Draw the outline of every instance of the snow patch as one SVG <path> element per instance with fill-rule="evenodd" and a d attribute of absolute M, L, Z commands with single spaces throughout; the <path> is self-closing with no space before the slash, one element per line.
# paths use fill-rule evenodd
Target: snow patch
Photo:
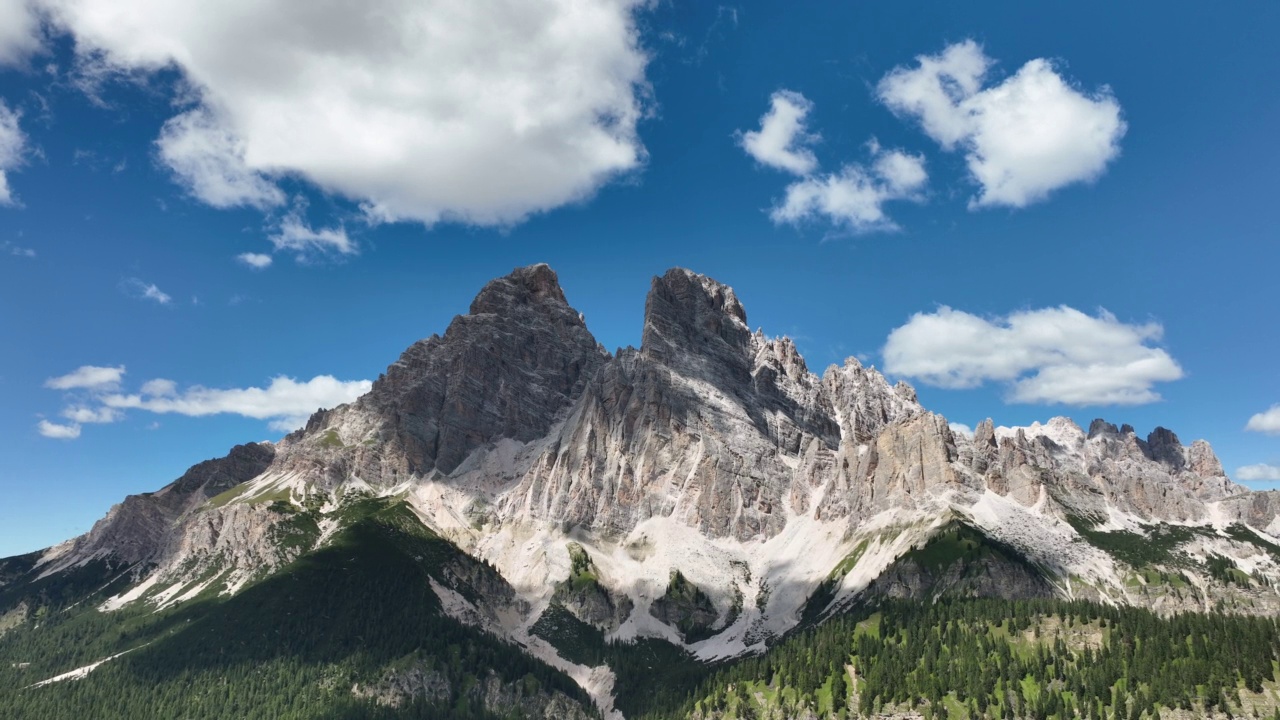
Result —
<path fill-rule="evenodd" d="M 102 659 L 90 664 L 28 686 L 28 688 L 37 688 L 64 681 L 71 680 L 79 680 L 86 677 L 100 666 L 110 661 L 120 657 L 139 648 L 131 648 L 131 649 Z"/>

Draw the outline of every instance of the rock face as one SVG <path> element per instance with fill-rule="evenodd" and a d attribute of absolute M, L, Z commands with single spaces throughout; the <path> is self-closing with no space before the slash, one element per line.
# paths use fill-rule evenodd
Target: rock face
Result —
<path fill-rule="evenodd" d="M 594 713 L 563 693 L 541 689 L 534 682 L 506 683 L 494 673 L 465 688 L 455 688 L 440 672 L 417 665 L 412 665 L 406 668 L 389 672 L 376 684 L 369 686 L 357 685 L 351 689 L 354 696 L 374 700 L 378 705 L 397 708 L 417 700 L 446 703 L 455 695 L 477 700 L 489 713 L 528 718 L 542 718 L 561 720 L 590 720 Z"/>
<path fill-rule="evenodd" d="M 162 492 L 127 499 L 87 535 L 37 558 L 0 562 L 0 584 L 106 553 L 132 563 L 154 564 L 166 580 L 193 581 L 217 561 L 232 567 L 228 591 L 329 537 L 352 494 L 401 497 L 424 524 L 494 568 L 515 593 L 484 620 L 519 640 L 550 603 L 559 605 L 618 640 L 649 634 L 684 643 L 711 658 L 744 651 L 791 629 L 818 588 L 831 608 L 864 594 L 1061 595 L 1154 605 L 1161 593 L 1132 592 L 1143 562 L 1195 580 L 1199 596 L 1176 592 L 1180 608 L 1208 602 L 1214 592 L 1207 557 L 1231 557 L 1247 575 L 1271 579 L 1250 591 L 1242 612 L 1280 606 L 1280 563 L 1269 544 L 1280 544 L 1280 493 L 1251 493 L 1228 478 L 1205 441 L 1185 445 L 1164 427 L 1140 439 L 1132 427 L 1094 419 L 1086 432 L 1066 417 L 1012 429 L 984 419 L 969 438 L 952 432 L 946 418 L 922 408 L 914 389 L 852 359 L 816 375 L 791 341 L 750 331 L 745 308 L 729 286 L 680 268 L 652 279 L 639 346 L 610 355 L 595 341 L 548 266 L 536 264 L 490 282 L 444 333 L 413 344 L 355 403 L 319 412 L 277 446 L 239 446 L 225 459 L 200 465 Z M 917 556 L 953 522 L 974 529 L 1001 549 L 939 566 Z M 1160 524 L 1198 527 L 1153 561 L 1121 545 L 1151 540 Z M 432 685 L 420 676 L 408 683 L 426 694 Z M 447 582 L 475 585 L 460 573 Z"/>
<path fill-rule="evenodd" d="M 832 462 L 839 440 L 839 428 L 821 384 L 808 370 L 790 340 L 769 340 L 748 331 L 742 306 L 730 288 L 685 270 L 673 270 L 654 280 L 647 302 L 642 349 L 625 349 L 599 370 L 562 428 L 505 504 L 506 511 L 621 536 L 651 516 L 675 516 L 711 537 L 771 537 L 782 529 L 794 479 L 807 483 Z"/>
<path fill-rule="evenodd" d="M 442 337 L 435 335 L 411 345 L 355 404 L 333 411 L 321 411 L 283 444 L 284 467 L 306 473 L 322 484 L 337 485 L 353 474 L 376 485 L 389 486 L 414 476 L 451 473 L 474 450 L 500 437 L 525 442 L 544 436 L 557 416 L 574 400 L 608 355 L 587 329 L 582 316 L 568 305 L 555 273 L 547 265 L 533 265 L 488 283 L 472 302 L 469 314 L 456 317 Z M 346 446 L 351 437 L 325 436 L 330 428 L 344 425 L 359 436 L 355 445 Z M 328 447 L 330 457 L 316 463 L 316 438 Z"/>
<path fill-rule="evenodd" d="M 270 444 L 256 443 L 236 446 L 225 457 L 202 462 L 192 467 L 176 481 L 156 492 L 130 496 L 116 506 L 85 535 L 77 539 L 69 556 L 81 558 L 106 553 L 130 565 L 146 560 L 154 560 L 174 533 L 181 534 L 181 529 L 175 527 L 178 520 L 210 499 L 262 473 L 274 458 L 275 450 Z"/>

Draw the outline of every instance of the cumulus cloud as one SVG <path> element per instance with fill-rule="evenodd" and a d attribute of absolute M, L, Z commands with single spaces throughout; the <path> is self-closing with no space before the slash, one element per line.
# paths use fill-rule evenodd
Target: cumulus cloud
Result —
<path fill-rule="evenodd" d="M 933 313 L 919 313 L 889 335 L 883 352 L 888 373 L 916 378 L 927 384 L 945 388 L 973 388 L 991 380 L 1009 385 L 1008 401 L 1018 403 L 1108 404 L 1129 405 L 1151 403 L 1161 398 L 1152 385 L 1182 378 L 1183 370 L 1164 349 L 1151 345 L 1162 337 L 1163 329 L 1159 323 L 1126 324 L 1104 310 L 1094 317 L 1066 306 L 1016 312 L 1005 317 L 988 319 L 943 306 Z"/>
<path fill-rule="evenodd" d="M 809 176 L 786 187 L 784 199 L 772 209 L 770 216 L 775 223 L 799 223 L 812 220 L 823 219 L 854 232 L 884 231 L 898 229 L 883 207 L 886 202 L 897 200 L 918 200 L 927 180 L 923 158 L 895 150 L 885 151 L 874 142 L 869 144 L 873 155 L 873 162 L 869 167 L 854 163 L 846 164 L 838 173 Z"/>
<path fill-rule="evenodd" d="M 359 202 L 372 219 L 505 225 L 588 196 L 609 180 L 640 167 L 646 155 L 635 128 L 645 111 L 647 53 L 641 48 L 635 18 L 643 0 L 465 0 L 303 3 L 275 0 L 250 3 L 176 3 L 159 0 L 38 0 L 48 11 L 53 28 L 73 35 L 80 62 L 89 73 L 139 75 L 168 68 L 179 70 L 195 103 L 168 122 L 158 140 L 159 155 L 193 196 L 216 207 L 273 207 L 285 201 L 277 182 L 288 176 Z"/>
<path fill-rule="evenodd" d="M 79 437 L 81 433 L 81 428 L 79 424 L 60 424 L 51 422 L 47 420 L 41 420 L 36 427 L 42 436 L 49 438 L 66 440 L 75 439 Z"/>
<path fill-rule="evenodd" d="M 955 434 L 961 435 L 967 438 L 972 439 L 974 436 L 974 430 L 968 425 L 963 423 L 953 422 L 949 422 L 948 425 L 951 431 Z"/>
<path fill-rule="evenodd" d="M 249 267 L 256 270 L 261 270 L 270 266 L 274 260 L 269 254 L 246 252 L 236 256 L 236 260 Z"/>
<path fill-rule="evenodd" d="M 0 0 L 0 65 L 16 66 L 21 64 L 32 54 L 40 50 L 42 40 L 38 18 L 33 3 L 28 0 Z"/>
<path fill-rule="evenodd" d="M 1054 190 L 1075 183 L 1096 180 L 1119 153 L 1119 143 L 1126 131 L 1119 103 L 1106 86 L 1090 94 L 1072 87 L 1047 59 L 1033 59 L 1005 81 L 984 88 L 993 61 L 985 55 L 980 45 L 970 40 L 949 46 L 939 55 L 918 56 L 916 67 L 897 67 L 883 78 L 877 88 L 879 99 L 896 114 L 918 120 L 926 134 L 947 150 L 963 150 L 970 173 L 982 189 L 970 207 L 1003 206 L 1022 207 L 1043 199 Z"/>
<path fill-rule="evenodd" d="M 777 224 L 795 224 L 815 220 L 824 220 L 856 233 L 897 229 L 897 225 L 884 213 L 883 204 L 894 200 L 920 200 L 928 178 L 922 157 L 895 150 L 885 150 L 874 139 L 867 143 L 872 164 L 846 163 L 837 173 L 819 174 L 819 162 L 808 146 L 819 138 L 809 132 L 804 121 L 813 104 L 799 93 L 781 89 L 772 96 L 770 109 L 761 119 L 761 129 L 740 134 L 739 143 L 749 155 L 762 164 L 787 171 L 801 177 L 786 187 L 783 199 L 770 211 L 770 218 Z"/>
<path fill-rule="evenodd" d="M 14 205 L 18 202 L 13 195 L 8 182 L 8 174 L 17 168 L 22 164 L 26 138 L 19 125 L 19 116 L 0 99 L 0 205 Z M 0 10 L 0 27 L 2 27 L 5 11 Z M 0 38 L 0 49 L 3 45 L 3 38 Z M 7 0 L 0 0 L 1 4 Z"/>
<path fill-rule="evenodd" d="M 269 237 L 276 251 L 293 251 L 300 259 L 319 254 L 358 254 L 358 248 L 342 227 L 312 229 L 297 213 L 291 213 L 284 218 L 276 232 Z"/>
<path fill-rule="evenodd" d="M 68 374 L 48 379 L 44 384 L 46 388 L 61 390 L 85 389 L 92 390 L 108 390 L 117 388 L 125 373 L 125 366 L 95 366 L 87 365 L 82 366 Z"/>
<path fill-rule="evenodd" d="M 813 104 L 800 93 L 780 89 L 771 96 L 771 108 L 760 120 L 762 129 L 739 134 L 740 145 L 749 155 L 762 164 L 803 176 L 814 172 L 819 165 L 814 153 L 806 146 L 817 141 L 819 136 L 809 133 L 806 128 L 805 119 Z"/>
<path fill-rule="evenodd" d="M 1280 403 L 1270 407 L 1267 411 L 1255 414 L 1251 417 L 1246 426 L 1246 430 L 1270 434 L 1280 434 Z"/>
<path fill-rule="evenodd" d="M 151 300 L 163 305 L 170 304 L 172 300 L 171 296 L 160 290 L 154 283 L 147 283 L 137 278 L 126 278 L 120 285 L 121 289 L 125 294 L 138 299 Z"/>
<path fill-rule="evenodd" d="M 142 391 L 136 394 L 113 393 L 102 396 L 100 401 L 109 409 L 138 409 L 161 414 L 171 413 L 196 417 L 220 414 L 231 414 L 272 421 L 271 426 L 276 429 L 291 430 L 301 426 L 309 415 L 321 407 L 330 407 L 349 402 L 370 390 L 372 383 L 367 380 L 341 381 L 327 374 L 302 382 L 283 376 L 274 377 L 267 387 L 219 389 L 192 386 L 180 392 L 172 381 L 154 380 L 144 385 Z"/>
<path fill-rule="evenodd" d="M 1259 463 L 1240 467 L 1236 470 L 1236 479 L 1243 481 L 1280 481 L 1280 466 Z"/>

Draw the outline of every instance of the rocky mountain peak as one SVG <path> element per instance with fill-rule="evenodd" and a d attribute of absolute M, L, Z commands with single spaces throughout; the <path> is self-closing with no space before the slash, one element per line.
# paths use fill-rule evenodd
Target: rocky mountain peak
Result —
<path fill-rule="evenodd" d="M 731 288 L 708 277 L 682 268 L 675 268 L 653 279 L 646 303 L 641 349 L 650 357 L 679 366 L 682 357 L 699 356 L 728 362 L 731 369 L 738 372 L 749 370 L 751 334 L 747 326 L 745 309 Z"/>
<path fill-rule="evenodd" d="M 581 315 L 568 304 L 554 271 L 543 263 L 513 270 L 510 274 L 487 283 L 472 302 L 469 314 L 455 317 L 442 337 L 434 335 L 411 345 L 374 385 L 371 392 L 357 401 L 355 410 L 341 408 L 311 419 L 306 434 L 321 438 L 343 424 L 365 437 L 375 434 L 388 445 L 377 452 L 362 445 L 351 451 L 351 464 L 330 464 L 334 482 L 352 469 L 380 484 L 400 482 L 406 475 L 453 471 L 472 451 L 490 441 L 505 437 L 525 442 L 543 436 L 556 418 L 580 395 L 585 384 L 608 357 L 587 328 Z"/>
<path fill-rule="evenodd" d="M 1174 432 L 1164 427 L 1156 427 L 1147 437 L 1147 448 L 1152 458 L 1169 466 L 1176 471 L 1185 466 L 1186 460 L 1183 446 Z"/>
<path fill-rule="evenodd" d="M 986 450 L 991 450 L 997 448 L 998 446 L 994 428 L 994 423 L 991 418 L 987 418 L 978 424 L 974 431 L 973 442 L 974 446 Z"/>
<path fill-rule="evenodd" d="M 488 282 L 472 302 L 469 311 L 471 315 L 509 312 L 516 308 L 548 304 L 569 306 L 559 283 L 557 274 L 545 262 L 516 269 L 506 276 Z"/>
<path fill-rule="evenodd" d="M 1087 435 L 1089 439 L 1104 435 L 1118 435 L 1120 432 L 1116 425 L 1101 418 L 1096 418 L 1090 423 Z"/>
<path fill-rule="evenodd" d="M 1221 463 L 1210 445 L 1207 441 L 1201 439 L 1193 442 L 1188 450 L 1188 466 L 1193 473 L 1205 477 L 1213 477 L 1226 476 Z"/>

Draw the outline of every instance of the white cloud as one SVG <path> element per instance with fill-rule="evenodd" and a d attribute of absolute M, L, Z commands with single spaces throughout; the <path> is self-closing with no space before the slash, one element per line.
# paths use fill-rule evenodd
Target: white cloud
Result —
<path fill-rule="evenodd" d="M 972 440 L 974 433 L 972 428 L 966 424 L 955 422 L 949 422 L 948 425 L 951 431 L 955 434 L 961 435 Z"/>
<path fill-rule="evenodd" d="M 109 367 L 85 365 L 68 374 L 46 380 L 44 386 L 51 389 L 60 390 L 86 389 L 95 390 L 110 390 L 117 387 L 125 373 L 125 366 Z"/>
<path fill-rule="evenodd" d="M 885 202 L 897 200 L 918 200 L 927 180 L 923 159 L 897 150 L 883 151 L 875 142 L 870 144 L 875 159 L 869 168 L 858 164 L 847 164 L 836 174 L 810 176 L 788 185 L 783 201 L 773 208 L 770 215 L 775 223 L 798 223 L 822 218 L 855 232 L 865 232 L 897 229 L 896 225 L 883 209 Z"/>
<path fill-rule="evenodd" d="M 972 40 L 948 46 L 940 55 L 918 57 L 916 68 L 897 67 L 882 79 L 877 89 L 880 100 L 897 114 L 918 119 L 926 133 L 946 150 L 963 149 L 969 170 L 982 190 L 970 207 L 995 206 L 1023 207 L 1045 198 L 1051 191 L 1075 183 L 1096 180 L 1119 153 L 1119 143 L 1126 131 L 1119 104 L 1106 86 L 1089 95 L 1070 86 L 1046 59 L 1034 59 L 1000 84 L 983 88 L 992 62 Z"/>
<path fill-rule="evenodd" d="M 0 205 L 16 205 L 16 201 L 9 186 L 7 174 L 18 168 L 22 163 L 26 138 L 19 125 L 19 116 L 0 99 Z M 0 8 L 0 23 L 3 23 L 4 10 Z M 3 38 L 0 38 L 0 53 L 3 49 Z M 6 0 L 0 0 L 1 4 Z"/>
<path fill-rule="evenodd" d="M 1280 403 L 1272 406 L 1267 411 L 1255 414 L 1251 417 L 1246 426 L 1246 430 L 1270 434 L 1280 434 Z"/>
<path fill-rule="evenodd" d="M 195 198 L 215 208 L 249 206 L 264 209 L 282 204 L 285 199 L 283 192 L 261 173 L 250 168 L 245 161 L 246 145 L 223 122 L 219 122 L 208 108 L 199 108 L 174 117 L 166 122 L 156 143 L 161 160 L 173 171 L 179 183 Z"/>
<path fill-rule="evenodd" d="M 32 54 L 40 50 L 42 41 L 38 18 L 32 3 L 27 0 L 0 0 L 0 65 L 20 65 Z"/>
<path fill-rule="evenodd" d="M 771 219 L 778 224 L 793 224 L 822 219 L 856 233 L 897 229 L 896 225 L 883 210 L 884 203 L 895 200 L 919 200 L 928 178 L 922 157 L 908 154 L 898 150 L 885 150 L 873 139 L 866 144 L 873 160 L 869 167 L 856 163 L 846 163 L 837 174 L 818 174 L 819 162 L 807 146 L 818 140 L 818 136 L 809 132 L 804 121 L 813 104 L 799 93 L 781 89 L 771 96 L 771 108 L 761 119 L 761 130 L 741 134 L 739 144 L 749 155 L 762 164 L 790 172 L 801 177 L 786 187 L 784 198 L 770 212 Z"/>
<path fill-rule="evenodd" d="M 1236 475 L 1237 479 L 1243 481 L 1280 481 L 1280 466 L 1265 464 L 1254 464 L 1237 468 Z"/>
<path fill-rule="evenodd" d="M 272 264 L 273 260 L 271 256 L 267 254 L 247 252 L 236 256 L 237 261 L 255 270 L 261 270 L 267 268 Z"/>
<path fill-rule="evenodd" d="M 987 319 L 943 306 L 933 313 L 919 313 L 889 335 L 883 352 L 888 373 L 916 378 L 927 384 L 945 388 L 972 388 L 989 381 L 1009 383 L 1008 401 L 1020 403 L 1109 404 L 1128 405 L 1149 403 L 1161 399 L 1151 386 L 1183 377 L 1183 370 L 1165 350 L 1148 344 L 1160 340 L 1164 330 L 1158 323 L 1124 324 L 1103 309 L 1095 318 L 1067 306 L 1017 312 L 1003 318 Z"/>
<path fill-rule="evenodd" d="M 153 379 L 144 383 L 141 388 L 141 392 L 146 395 L 165 397 L 176 395 L 177 390 L 177 386 L 176 382 L 166 379 Z"/>
<path fill-rule="evenodd" d="M 51 422 L 46 420 L 41 420 L 37 426 L 39 433 L 43 436 L 48 438 L 69 440 L 78 438 L 82 432 L 79 424 L 69 424 L 65 425 Z"/>
<path fill-rule="evenodd" d="M 321 407 L 330 407 L 349 402 L 370 390 L 372 384 L 369 380 L 341 381 L 323 374 L 305 382 L 282 376 L 274 377 L 266 388 L 251 387 L 247 388 L 216 389 L 193 385 L 180 393 L 170 380 L 154 380 L 147 383 L 140 394 L 110 394 L 101 397 L 102 404 L 110 408 L 139 409 L 162 414 L 171 413 L 196 417 L 218 414 L 234 414 L 257 419 L 272 420 L 272 427 L 278 427 L 307 417 Z M 300 422 L 287 429 L 300 426 Z"/>
<path fill-rule="evenodd" d="M 81 64 L 91 73 L 139 75 L 172 67 L 180 71 L 196 104 L 167 123 L 158 142 L 160 155 L 194 196 L 215 206 L 274 206 L 284 201 L 277 180 L 296 177 L 358 202 L 377 220 L 453 221 L 500 226 L 589 196 L 602 184 L 643 164 L 645 153 L 635 131 L 644 110 L 646 56 L 633 17 L 645 3 L 640 0 L 464 0 L 300 3 L 282 0 L 218 3 L 176 3 L 165 0 L 40 0 L 55 27 L 74 36 Z"/>
<path fill-rule="evenodd" d="M 74 406 L 63 409 L 62 416 L 78 424 L 102 423 L 112 423 L 121 419 L 124 415 L 118 410 L 107 407 L 91 408 L 83 406 Z"/>
<path fill-rule="evenodd" d="M 818 162 L 812 151 L 806 146 L 817 141 L 819 136 L 807 133 L 805 119 L 813 104 L 801 94 L 787 90 L 780 90 L 771 95 L 771 109 L 760 119 L 761 127 L 760 131 L 749 131 L 741 134 L 739 140 L 741 146 L 749 155 L 762 164 L 803 176 L 810 174 L 818 168 Z"/>
<path fill-rule="evenodd" d="M 152 300 L 163 305 L 169 304 L 172 300 L 171 296 L 161 290 L 154 284 L 145 282 L 137 278 L 128 278 L 121 283 L 121 290 L 130 296 L 139 299 Z"/>
<path fill-rule="evenodd" d="M 300 259 L 319 253 L 357 254 L 359 250 L 355 243 L 350 240 L 344 228 L 340 227 L 316 229 L 309 227 L 297 213 L 291 213 L 284 218 L 276 232 L 269 237 L 277 251 L 294 251 Z"/>

